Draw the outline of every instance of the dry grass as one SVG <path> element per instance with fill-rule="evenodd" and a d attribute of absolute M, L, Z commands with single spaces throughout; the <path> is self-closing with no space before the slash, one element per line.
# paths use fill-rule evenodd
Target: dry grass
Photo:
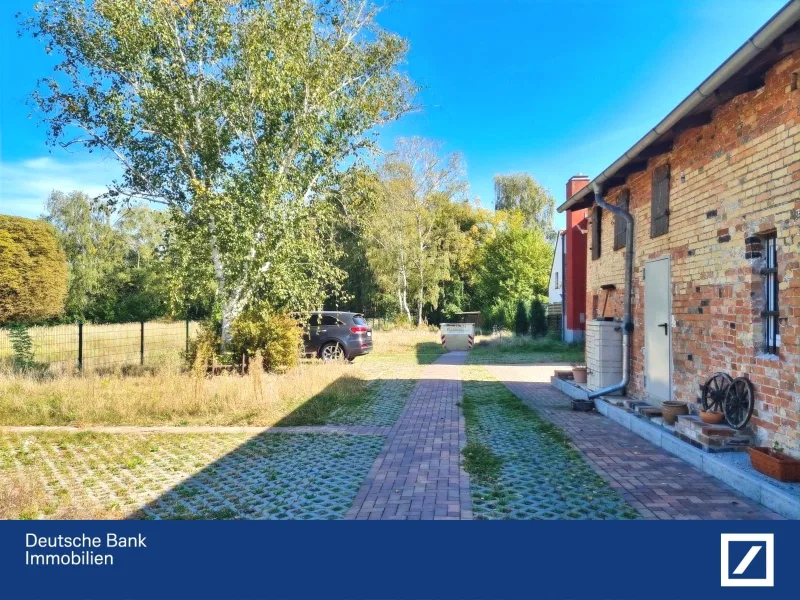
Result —
<path fill-rule="evenodd" d="M 308 420 L 316 422 L 330 406 L 362 397 L 368 380 L 353 364 L 303 363 L 287 373 L 278 375 L 254 372 L 244 377 L 234 374 L 226 374 L 213 377 L 198 377 L 174 368 L 148 369 L 123 375 L 121 370 L 104 374 L 90 373 L 81 377 L 64 375 L 40 379 L 0 372 L 0 424 L 7 425 L 247 425 L 272 426 L 289 417 L 303 405 L 312 400 L 317 410 L 305 409 Z"/>
<path fill-rule="evenodd" d="M 370 380 L 392 378 L 414 378 L 418 365 L 431 363 L 442 353 L 437 334 L 427 331 L 375 332 L 373 354 L 356 359 L 355 364 L 322 363 L 318 361 L 305 361 L 282 375 L 251 371 L 250 375 L 225 374 L 209 377 L 189 372 L 177 363 L 145 366 L 125 365 L 87 372 L 80 377 L 66 371 L 58 373 L 51 371 L 43 376 L 24 375 L 0 369 L 0 425 L 68 425 L 73 426 L 110 425 L 208 425 L 217 426 L 250 425 L 259 426 L 321 424 L 335 410 L 363 402 L 368 398 Z"/>
<path fill-rule="evenodd" d="M 124 517 L 124 513 L 115 509 L 106 509 L 88 505 L 72 503 L 68 501 L 66 490 L 54 497 L 46 493 L 45 489 L 32 473 L 13 473 L 12 475 L 0 474 L 0 520 L 18 519 L 23 520 L 29 520 L 42 518 L 68 520 L 120 519 Z"/>

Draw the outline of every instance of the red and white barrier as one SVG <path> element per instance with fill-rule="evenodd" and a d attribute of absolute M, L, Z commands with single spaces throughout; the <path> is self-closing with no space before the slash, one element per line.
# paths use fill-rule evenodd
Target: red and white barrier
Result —
<path fill-rule="evenodd" d="M 474 324 L 470 323 L 458 323 L 454 324 L 446 323 L 440 324 L 442 346 L 449 351 L 460 351 L 471 350 L 474 345 Z"/>

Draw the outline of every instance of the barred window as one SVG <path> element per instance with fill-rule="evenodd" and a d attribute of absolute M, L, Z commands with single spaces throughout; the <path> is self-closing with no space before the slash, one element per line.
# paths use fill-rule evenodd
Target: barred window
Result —
<path fill-rule="evenodd" d="M 773 354 L 777 354 L 780 343 L 779 320 L 778 283 L 777 270 L 777 240 L 774 234 L 763 239 L 765 255 L 765 267 L 762 271 L 762 280 L 765 305 L 765 309 L 761 314 L 763 320 L 764 338 L 764 351 Z"/>

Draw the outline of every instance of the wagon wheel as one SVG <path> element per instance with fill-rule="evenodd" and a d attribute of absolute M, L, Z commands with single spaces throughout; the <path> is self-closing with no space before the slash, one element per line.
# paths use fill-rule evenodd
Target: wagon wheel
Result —
<path fill-rule="evenodd" d="M 719 372 L 711 376 L 706 382 L 703 387 L 701 402 L 703 410 L 708 411 L 721 411 L 722 409 L 726 393 L 733 379 L 727 373 Z"/>
<path fill-rule="evenodd" d="M 723 405 L 724 416 L 729 425 L 736 429 L 741 429 L 748 423 L 752 415 L 754 407 L 754 392 L 752 384 L 748 379 L 739 377 L 733 380 L 728 388 Z"/>

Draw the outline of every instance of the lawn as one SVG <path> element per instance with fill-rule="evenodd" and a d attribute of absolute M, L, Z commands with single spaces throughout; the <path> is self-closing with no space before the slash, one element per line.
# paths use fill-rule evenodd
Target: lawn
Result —
<path fill-rule="evenodd" d="M 474 516 L 479 519 L 636 519 L 639 514 L 589 466 L 562 431 L 541 417 L 480 367 L 464 367 L 463 408 L 466 422 L 467 444 L 463 451 L 465 471 L 469 472 Z"/>
<path fill-rule="evenodd" d="M 544 363 L 584 363 L 584 344 L 570 344 L 549 337 L 539 338 L 533 338 L 525 336 L 505 335 L 501 337 L 489 337 L 479 338 L 478 342 L 468 356 L 467 364 L 521 364 Z"/>

